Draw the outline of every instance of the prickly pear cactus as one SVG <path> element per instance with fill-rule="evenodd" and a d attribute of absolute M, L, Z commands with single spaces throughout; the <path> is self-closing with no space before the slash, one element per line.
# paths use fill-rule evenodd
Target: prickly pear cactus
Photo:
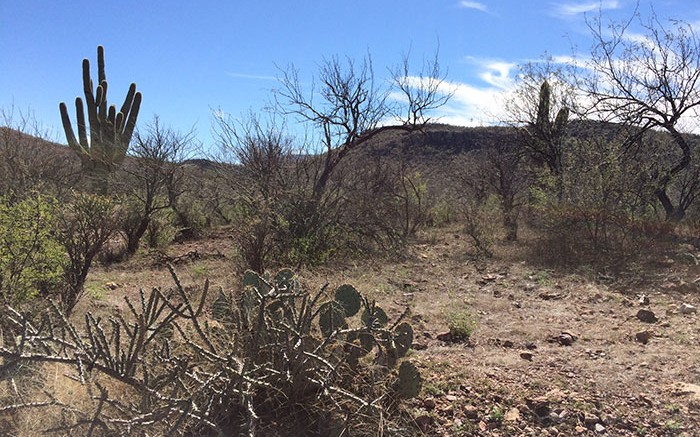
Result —
<path fill-rule="evenodd" d="M 360 294 L 353 286 L 345 284 L 338 288 L 335 293 L 335 301 L 341 304 L 347 317 L 351 317 L 357 314 L 362 304 L 362 298 Z"/>
<path fill-rule="evenodd" d="M 361 316 L 361 320 L 364 326 L 370 329 L 380 329 L 385 327 L 388 322 L 388 317 L 385 312 L 382 308 L 375 305 L 376 304 L 372 304 L 367 306 Z"/>
<path fill-rule="evenodd" d="M 335 301 L 330 301 L 321 305 L 319 309 L 319 317 L 318 322 L 322 333 L 325 337 L 329 337 L 338 329 L 346 329 L 348 326 L 345 317 L 345 310 L 342 305 Z"/>
<path fill-rule="evenodd" d="M 399 398 L 408 399 L 415 397 L 419 394 L 422 384 L 422 379 L 420 373 L 414 364 L 409 361 L 403 361 L 399 367 L 398 378 L 394 386 L 396 394 Z"/>
<path fill-rule="evenodd" d="M 413 341 L 413 330 L 411 325 L 406 322 L 403 322 L 397 326 L 394 330 L 393 340 L 396 352 L 398 357 L 404 357 L 408 351 L 412 347 Z"/>

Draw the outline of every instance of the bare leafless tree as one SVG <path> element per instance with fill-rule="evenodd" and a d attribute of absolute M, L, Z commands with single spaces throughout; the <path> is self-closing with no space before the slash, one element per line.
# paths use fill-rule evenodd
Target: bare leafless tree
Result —
<path fill-rule="evenodd" d="M 646 20 L 638 13 L 627 22 L 606 24 L 600 16 L 590 20 L 588 24 L 595 42 L 585 84 L 594 110 L 604 119 L 632 126 L 637 129 L 628 141 L 630 147 L 637 144 L 642 136 L 653 130 L 665 130 L 672 138 L 677 155 L 674 161 L 657 167 L 656 174 L 652 175 L 657 197 L 669 220 L 680 220 L 685 214 L 686 206 L 672 200 L 669 194 L 669 185 L 690 165 L 692 158 L 691 147 L 685 135 L 688 117 L 696 116 L 700 100 L 700 42 L 692 25 L 678 20 L 662 21 L 653 11 Z M 635 23 L 643 29 L 643 36 L 633 30 Z"/>
<path fill-rule="evenodd" d="M 310 124 L 319 134 L 319 138 L 324 154 L 323 168 L 314 184 L 314 193 L 317 199 L 322 197 L 332 174 L 341 160 L 345 158 L 350 150 L 370 140 L 383 131 L 390 130 L 410 131 L 419 129 L 430 121 L 430 111 L 444 105 L 451 96 L 451 91 L 444 86 L 444 77 L 436 57 L 433 61 L 425 64 L 422 71 L 415 76 L 411 76 L 407 55 L 402 65 L 394 69 L 390 86 L 384 86 L 376 80 L 371 58 L 368 54 L 360 63 L 348 58 L 343 61 L 337 57 L 323 60 L 316 80 L 308 93 L 303 89 L 298 70 L 292 67 L 282 72 L 281 86 L 276 92 L 278 106 L 285 115 L 293 115 Z M 402 95 L 400 103 L 390 98 L 391 91 Z"/>
<path fill-rule="evenodd" d="M 182 133 L 162 125 L 157 116 L 144 129 L 140 129 L 135 133 L 132 157 L 123 166 L 116 182 L 127 193 L 127 197 L 133 204 L 129 211 L 129 217 L 125 220 L 124 229 L 127 239 L 127 253 L 132 254 L 138 249 L 140 240 L 148 228 L 154 212 L 175 207 L 178 197 L 182 194 L 184 173 L 182 163 L 186 158 L 192 144 L 194 132 Z"/>

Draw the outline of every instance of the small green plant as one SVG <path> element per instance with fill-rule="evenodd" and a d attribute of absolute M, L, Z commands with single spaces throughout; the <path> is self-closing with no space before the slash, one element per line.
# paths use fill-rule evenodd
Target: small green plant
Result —
<path fill-rule="evenodd" d="M 489 421 L 493 423 L 499 424 L 503 422 L 505 416 L 503 410 L 497 406 L 494 406 L 491 410 L 489 414 Z"/>
<path fill-rule="evenodd" d="M 55 202 L 41 195 L 36 195 L 12 204 L 7 197 L 0 197 L 0 293 L 5 303 L 20 304 L 33 298 L 40 290 L 49 291 L 55 289 L 61 278 L 65 262 L 63 249 L 54 237 L 53 232 L 56 227 Z"/>
<path fill-rule="evenodd" d="M 672 419 L 667 421 L 664 425 L 664 429 L 665 429 L 671 432 L 676 433 L 682 430 L 683 429 L 683 425 L 679 422 L 675 420 Z"/>
<path fill-rule="evenodd" d="M 449 314 L 448 319 L 448 323 L 450 335 L 454 340 L 465 341 L 470 339 L 476 327 L 476 322 L 473 316 L 469 313 L 465 311 L 457 311 Z"/>

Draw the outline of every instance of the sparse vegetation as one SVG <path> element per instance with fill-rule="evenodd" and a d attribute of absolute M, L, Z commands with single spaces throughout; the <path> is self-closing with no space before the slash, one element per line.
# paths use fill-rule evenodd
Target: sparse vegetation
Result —
<path fill-rule="evenodd" d="M 692 352 L 698 287 L 700 167 L 696 157 L 700 138 L 685 131 L 681 120 L 700 106 L 700 46 L 691 26 L 676 21 L 666 28 L 652 15 L 644 42 L 627 37 L 629 23 L 605 28 L 599 18 L 588 22 L 596 42 L 588 69 L 561 69 L 548 62 L 525 65 L 508 108 L 511 118 L 501 127 L 461 128 L 431 123 L 431 111 L 445 104 L 452 95 L 436 57 L 412 75 L 407 56 L 386 82 L 376 80 L 370 56 L 359 61 L 334 57 L 321 62 L 314 89 L 308 90 L 294 67 L 283 70 L 270 112 L 243 117 L 216 116 L 215 130 L 220 153 L 216 160 L 190 159 L 194 132 L 180 133 L 163 126 L 158 117 L 142 128 L 135 127 L 142 98 L 132 83 L 121 111 L 107 106 L 103 48 L 98 47 L 98 86 L 93 88 L 88 60 L 82 63 L 87 120 L 81 98 L 76 99 L 77 139 L 64 104 L 59 105 L 68 147 L 45 142 L 26 116 L 13 123 L 13 111 L 0 112 L 6 126 L 0 129 L 0 375 L 0 428 L 12 435 L 362 435 L 503 435 L 608 433 L 618 435 L 672 435 L 697 431 L 697 392 L 689 372 L 700 365 Z M 300 121 L 309 132 L 302 140 L 287 126 Z M 651 314 L 652 326 L 640 317 L 638 305 Z"/>

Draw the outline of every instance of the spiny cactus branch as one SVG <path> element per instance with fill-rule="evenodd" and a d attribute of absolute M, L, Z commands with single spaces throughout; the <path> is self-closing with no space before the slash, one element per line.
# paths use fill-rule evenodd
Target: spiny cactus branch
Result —
<path fill-rule="evenodd" d="M 111 171 L 124 160 L 134 131 L 142 99 L 141 93 L 136 91 L 136 86 L 133 82 L 118 113 L 115 105 L 108 105 L 107 96 L 108 85 L 105 72 L 104 49 L 101 45 L 97 47 L 98 62 L 98 84 L 95 89 L 90 73 L 90 64 L 88 59 L 83 59 L 82 68 L 83 89 L 85 101 L 78 96 L 75 101 L 78 137 L 76 138 L 65 103 L 61 102 L 59 106 L 62 122 L 68 144 L 80 157 L 84 170 L 93 176 L 104 176 L 104 173 Z M 87 110 L 87 120 L 89 124 L 89 135 L 85 115 L 83 102 Z"/>

